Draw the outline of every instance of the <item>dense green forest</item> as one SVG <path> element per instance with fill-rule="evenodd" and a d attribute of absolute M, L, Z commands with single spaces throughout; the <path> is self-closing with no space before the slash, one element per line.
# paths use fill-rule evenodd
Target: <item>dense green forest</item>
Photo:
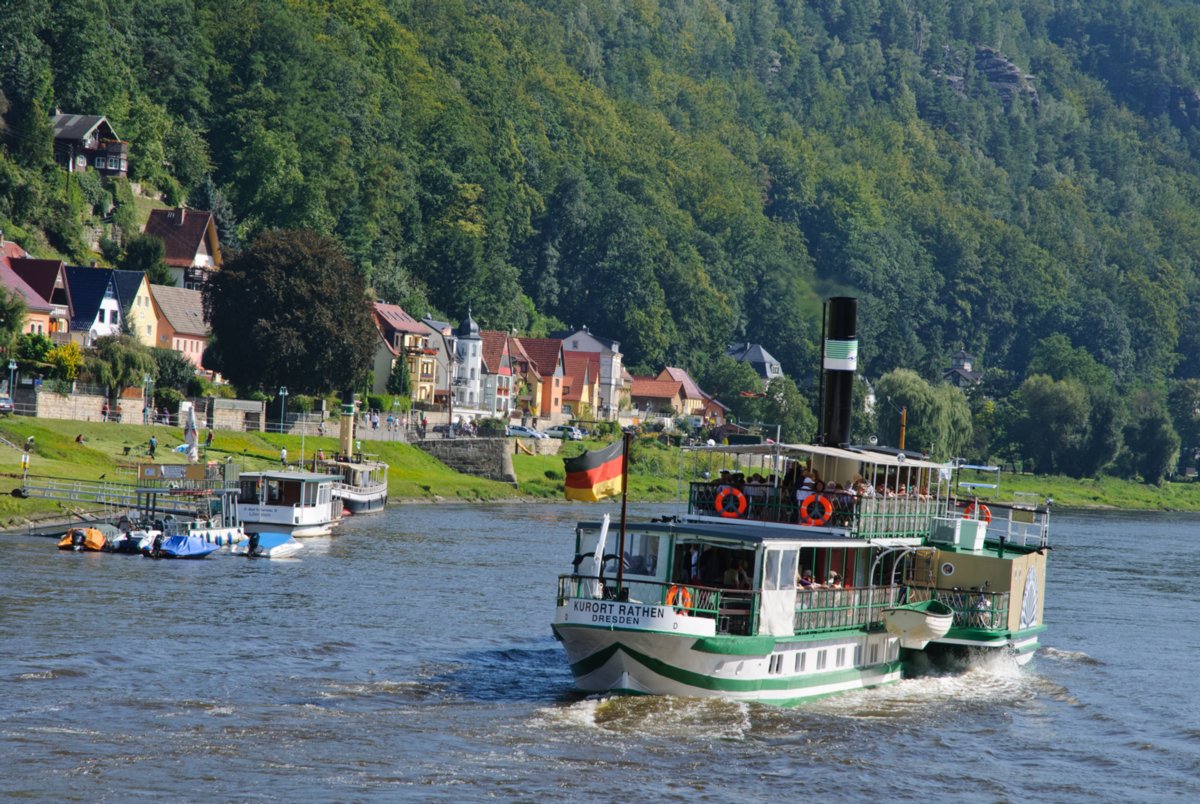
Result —
<path fill-rule="evenodd" d="M 53 110 L 106 115 L 131 146 L 131 178 L 176 200 L 218 210 L 225 243 L 248 242 L 266 228 L 303 228 L 333 235 L 379 298 L 458 319 L 469 306 L 483 326 L 538 332 L 581 323 L 618 340 L 633 367 L 684 366 L 701 378 L 723 376 L 717 357 L 731 341 L 762 342 L 811 400 L 823 296 L 858 295 L 862 374 L 874 382 L 898 367 L 935 386 L 959 348 L 972 353 L 986 378 L 969 402 L 973 433 L 956 441 L 926 433 L 918 446 L 1032 460 L 1039 470 L 1091 474 L 1106 469 L 1157 479 L 1200 444 L 1200 159 L 1200 8 L 1181 0 L 495 0 L 0 0 L 1 227 L 32 251 L 85 259 L 81 224 L 93 217 L 128 226 L 128 187 L 66 182 L 53 167 L 49 117 Z M 930 395 L 903 374 L 879 417 L 885 431 L 901 392 Z"/>

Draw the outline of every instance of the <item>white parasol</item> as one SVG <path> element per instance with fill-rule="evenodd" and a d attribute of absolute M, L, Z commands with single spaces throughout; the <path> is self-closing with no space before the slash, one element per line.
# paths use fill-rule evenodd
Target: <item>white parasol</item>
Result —
<path fill-rule="evenodd" d="M 196 462 L 198 459 L 198 436 L 194 411 L 194 407 L 189 407 L 184 430 L 184 444 L 187 448 L 186 453 L 189 462 Z"/>

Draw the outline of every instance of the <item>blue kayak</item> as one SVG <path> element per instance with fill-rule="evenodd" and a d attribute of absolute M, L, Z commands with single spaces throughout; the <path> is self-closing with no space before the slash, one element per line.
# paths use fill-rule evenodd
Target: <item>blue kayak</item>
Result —
<path fill-rule="evenodd" d="M 200 559 L 219 549 L 219 545 L 212 544 L 206 541 L 202 537 L 194 535 L 176 535 L 165 538 L 157 548 L 157 557 L 181 559 Z"/>

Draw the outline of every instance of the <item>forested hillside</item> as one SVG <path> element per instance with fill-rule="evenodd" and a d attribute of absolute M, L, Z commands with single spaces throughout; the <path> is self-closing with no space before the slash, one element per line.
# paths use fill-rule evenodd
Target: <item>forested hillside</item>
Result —
<path fill-rule="evenodd" d="M 1200 368 L 1200 10 L 1192 2 L 1107 0 L 480 0 L 0 0 L 0 108 L 5 126 L 0 164 L 0 227 L 32 251 L 86 259 L 79 226 L 128 194 L 119 188 L 72 188 L 53 167 L 49 115 L 55 110 L 106 115 L 131 146 L 131 178 L 179 200 L 220 208 L 225 241 L 247 240 L 266 227 L 309 228 L 335 236 L 381 298 L 456 319 L 470 306 L 483 326 L 531 331 L 581 323 L 619 340 L 632 366 L 681 365 L 702 377 L 728 342 L 762 342 L 809 394 L 823 296 L 859 295 L 863 373 L 872 380 L 900 366 L 936 382 L 959 348 L 974 354 L 990 398 L 1008 400 L 1036 371 L 1052 405 L 1064 394 L 1084 394 L 1070 442 L 1038 464 L 1086 472 L 1108 465 L 1149 414 L 1167 416 L 1186 446 L 1195 445 L 1196 391 Z M 1013 440 L 1029 407 L 1006 411 L 975 409 L 977 450 L 1004 453 L 1005 443 L 986 443 L 1000 428 Z"/>

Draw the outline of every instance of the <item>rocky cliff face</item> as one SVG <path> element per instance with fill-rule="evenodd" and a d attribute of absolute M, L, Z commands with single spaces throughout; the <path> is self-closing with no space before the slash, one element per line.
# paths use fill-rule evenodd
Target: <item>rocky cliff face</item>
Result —
<path fill-rule="evenodd" d="M 1014 63 L 994 48 L 980 45 L 975 47 L 973 68 L 975 72 L 985 78 L 990 87 L 1009 104 L 1021 96 L 1029 98 L 1035 109 L 1039 106 L 1038 92 L 1032 83 L 1033 76 L 1025 73 Z M 943 50 L 943 67 L 934 73 L 942 76 L 957 93 L 965 95 L 967 91 L 966 65 L 963 58 L 951 52 L 948 46 Z"/>

